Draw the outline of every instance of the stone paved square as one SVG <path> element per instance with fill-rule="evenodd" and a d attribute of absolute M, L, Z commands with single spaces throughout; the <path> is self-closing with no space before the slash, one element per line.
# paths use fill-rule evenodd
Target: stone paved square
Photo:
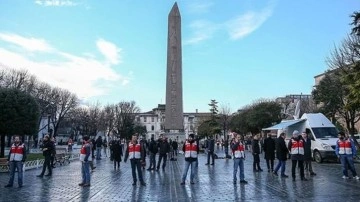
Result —
<path fill-rule="evenodd" d="M 132 180 L 130 163 L 121 162 L 120 171 L 114 171 L 112 162 L 107 158 L 94 162 L 97 168 L 92 174 L 91 187 L 85 188 L 77 186 L 81 181 L 80 161 L 73 161 L 68 165 L 55 168 L 52 177 L 39 178 L 35 176 L 41 172 L 40 168 L 25 171 L 24 187 L 18 189 L 16 175 L 13 188 L 4 188 L 9 178 L 7 173 L 0 173 L 0 201 L 8 202 L 21 201 L 92 201 L 96 202 L 125 201 L 331 201 L 359 201 L 360 193 L 360 181 L 353 179 L 343 180 L 340 164 L 334 163 L 313 164 L 314 171 L 318 174 L 314 177 L 306 176 L 310 181 L 300 181 L 299 176 L 294 183 L 291 178 L 284 179 L 267 172 L 265 162 L 261 154 L 261 165 L 264 172 L 252 172 L 252 155 L 247 152 L 247 158 L 245 162 L 245 178 L 249 183 L 245 185 L 239 184 L 234 185 L 232 181 L 233 159 L 217 159 L 214 166 L 205 166 L 206 158 L 205 154 L 200 154 L 199 158 L 198 177 L 194 186 L 187 179 L 186 186 L 180 185 L 184 161 L 184 157 L 180 154 L 177 161 L 168 161 L 165 171 L 143 171 L 144 176 L 147 186 L 132 186 Z M 291 163 L 287 161 L 286 174 L 290 175 Z M 356 164 L 357 171 L 360 172 L 360 165 Z"/>

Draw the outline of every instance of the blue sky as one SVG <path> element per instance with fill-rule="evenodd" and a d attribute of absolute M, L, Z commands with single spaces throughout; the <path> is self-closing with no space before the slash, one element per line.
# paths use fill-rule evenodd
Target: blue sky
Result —
<path fill-rule="evenodd" d="M 183 92 L 184 112 L 193 112 L 197 109 L 202 112 L 208 112 L 210 100 L 215 99 L 222 105 L 227 105 L 234 111 L 261 98 L 272 99 L 289 94 L 310 94 L 314 83 L 314 76 L 322 73 L 327 70 L 326 59 L 334 49 L 350 32 L 351 13 L 360 9 L 360 0 L 305 0 L 299 1 L 277 0 L 178 0 L 178 4 L 182 18 Z M 93 103 L 98 101 L 103 104 L 134 100 L 143 111 L 148 111 L 165 101 L 167 29 L 168 15 L 175 1 L 165 0 L 29 0 L 1 0 L 0 6 L 0 68 L 27 69 L 41 80 L 74 92 L 86 103 Z"/>

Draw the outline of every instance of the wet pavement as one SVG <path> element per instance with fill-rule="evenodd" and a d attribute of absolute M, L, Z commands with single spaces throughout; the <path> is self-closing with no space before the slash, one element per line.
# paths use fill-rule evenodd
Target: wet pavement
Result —
<path fill-rule="evenodd" d="M 79 187 L 78 185 L 81 181 L 80 161 L 73 161 L 68 165 L 55 168 L 52 177 L 39 178 L 35 176 L 40 173 L 41 169 L 33 169 L 25 172 L 23 188 L 17 188 L 17 177 L 15 175 L 14 188 L 4 188 L 9 178 L 7 173 L 0 173 L 0 201 L 99 201 L 103 202 L 112 201 L 236 201 L 360 201 L 360 181 L 353 179 L 342 179 L 341 166 L 336 163 L 328 163 L 318 164 L 313 161 L 313 168 L 317 174 L 314 178 L 306 174 L 309 181 L 300 181 L 299 175 L 294 183 L 291 178 L 281 178 L 267 172 L 265 160 L 261 157 L 262 172 L 252 172 L 252 154 L 247 153 L 248 158 L 245 162 L 245 178 L 249 184 L 239 184 L 234 185 L 232 180 L 233 166 L 233 160 L 217 159 L 214 165 L 206 166 L 206 154 L 200 154 L 198 172 L 198 178 L 192 186 L 188 179 L 185 185 L 180 185 L 184 161 L 183 155 L 178 155 L 178 161 L 168 161 L 166 169 L 158 171 L 143 171 L 146 186 L 132 186 L 132 180 L 130 162 L 121 162 L 120 170 L 114 171 L 112 162 L 107 158 L 94 162 L 97 168 L 92 174 L 91 187 Z M 286 174 L 291 175 L 291 162 L 287 161 Z M 360 164 L 356 164 L 357 171 L 360 175 Z"/>

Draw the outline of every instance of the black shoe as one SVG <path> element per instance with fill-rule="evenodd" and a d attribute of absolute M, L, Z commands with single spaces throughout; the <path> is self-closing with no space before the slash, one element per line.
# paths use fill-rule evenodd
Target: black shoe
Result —
<path fill-rule="evenodd" d="M 13 187 L 13 185 L 8 184 L 4 186 L 6 188 Z"/>
<path fill-rule="evenodd" d="M 136 186 L 136 182 L 133 182 L 132 185 L 135 186 Z"/>
<path fill-rule="evenodd" d="M 35 176 L 37 177 L 43 177 L 43 175 L 41 174 L 39 175 Z"/>
<path fill-rule="evenodd" d="M 82 186 L 86 183 L 80 183 L 77 185 Z"/>
<path fill-rule="evenodd" d="M 181 182 L 180 185 L 185 185 L 185 182 Z"/>
<path fill-rule="evenodd" d="M 196 184 L 193 182 L 193 181 L 189 183 L 191 184 Z"/>
<path fill-rule="evenodd" d="M 306 178 L 301 178 L 302 181 L 308 181 L 308 179 Z"/>
<path fill-rule="evenodd" d="M 22 188 L 24 186 L 22 185 L 18 185 L 18 188 Z"/>
<path fill-rule="evenodd" d="M 311 176 L 315 176 L 317 174 L 313 172 L 310 173 Z"/>
<path fill-rule="evenodd" d="M 92 185 L 88 184 L 84 184 L 83 187 L 90 187 Z"/>
<path fill-rule="evenodd" d="M 260 168 L 260 169 L 257 170 L 260 172 L 264 171 Z"/>
<path fill-rule="evenodd" d="M 278 176 L 277 172 L 274 171 L 273 174 L 276 176 Z"/>
<path fill-rule="evenodd" d="M 268 170 L 269 174 L 271 171 L 269 168 Z"/>
<path fill-rule="evenodd" d="M 248 182 L 244 180 L 240 180 L 240 183 L 243 184 L 247 184 Z"/>
<path fill-rule="evenodd" d="M 281 174 L 281 177 L 286 178 L 288 178 L 288 175 L 283 174 L 282 176 Z"/>
<path fill-rule="evenodd" d="M 52 174 L 47 174 L 44 176 L 52 176 Z"/>
<path fill-rule="evenodd" d="M 146 170 L 150 171 L 153 169 L 149 168 Z"/>
<path fill-rule="evenodd" d="M 212 165 L 214 165 L 214 163 L 209 164 Z"/>
<path fill-rule="evenodd" d="M 209 163 L 204 164 L 207 165 L 209 165 Z"/>
<path fill-rule="evenodd" d="M 142 187 L 143 186 L 146 186 L 146 183 L 145 182 L 141 182 Z"/>

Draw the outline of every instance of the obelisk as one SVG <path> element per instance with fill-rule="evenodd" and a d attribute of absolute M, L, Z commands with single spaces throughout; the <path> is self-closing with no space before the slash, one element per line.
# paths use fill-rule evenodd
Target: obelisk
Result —
<path fill-rule="evenodd" d="M 183 109 L 182 86 L 182 59 L 181 36 L 181 18 L 177 3 L 175 3 L 172 8 L 168 16 L 168 33 L 167 56 L 167 68 L 166 91 L 166 96 L 165 119 L 165 130 L 168 132 L 173 132 L 176 130 L 179 132 L 184 130 L 183 119 Z"/>

